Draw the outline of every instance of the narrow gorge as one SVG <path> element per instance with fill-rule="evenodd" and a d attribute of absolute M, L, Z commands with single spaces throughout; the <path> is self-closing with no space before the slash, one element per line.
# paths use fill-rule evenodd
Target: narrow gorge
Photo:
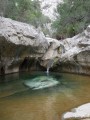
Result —
<path fill-rule="evenodd" d="M 0 17 L 0 73 L 1 75 L 4 74 L 12 73 L 21 71 L 40 70 L 46 70 L 48 65 L 51 62 L 49 61 L 53 61 L 53 64 L 49 67 L 51 67 L 50 70 L 58 72 L 68 72 L 72 73 L 85 74 L 90 75 L 90 26 L 88 26 L 86 30 L 83 32 L 79 34 L 74 37 L 65 39 L 63 41 L 59 41 L 55 39 L 47 37 L 46 38 L 42 31 L 39 30 L 28 24 L 19 22 L 6 18 Z"/>
<path fill-rule="evenodd" d="M 90 0 L 0 0 L 0 120 L 90 120 L 90 59 Z"/>

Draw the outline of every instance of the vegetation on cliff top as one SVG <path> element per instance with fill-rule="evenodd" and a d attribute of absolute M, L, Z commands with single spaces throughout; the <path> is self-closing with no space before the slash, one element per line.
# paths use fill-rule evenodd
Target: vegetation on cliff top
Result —
<path fill-rule="evenodd" d="M 52 29 L 55 29 L 55 35 L 52 36 L 57 36 L 58 39 L 64 38 L 71 37 L 83 31 L 88 25 L 90 21 L 90 0 L 63 0 L 63 3 L 59 3 L 57 6 L 56 12 L 58 13 L 57 16 L 56 20 L 54 21 L 52 25 Z M 44 33 L 45 34 L 49 34 L 48 28 L 47 27 L 47 23 L 50 23 L 50 19 L 44 15 L 43 16 L 40 4 L 40 1 L 38 0 L 0 0 L 0 15 L 6 17 L 19 21 L 29 23 L 33 25 L 37 28 L 40 27 Z"/>
<path fill-rule="evenodd" d="M 86 28 L 90 21 L 90 0 L 63 0 L 65 1 L 61 4 L 58 4 L 56 12 L 58 13 L 56 21 L 54 21 L 54 24 L 53 22 L 52 27 L 56 29 L 56 36 L 60 37 L 63 36 L 64 38 L 69 37 L 71 37 L 81 32 Z"/>
<path fill-rule="evenodd" d="M 29 23 L 35 26 L 35 27 L 39 27 L 39 26 L 43 27 L 43 24 L 47 23 L 49 20 L 49 18 L 43 15 L 41 10 L 40 3 L 38 0 L 33 0 L 35 1 L 29 0 L 0 0 L 0 14 L 5 17 L 11 18 L 11 19 L 23 22 Z"/>

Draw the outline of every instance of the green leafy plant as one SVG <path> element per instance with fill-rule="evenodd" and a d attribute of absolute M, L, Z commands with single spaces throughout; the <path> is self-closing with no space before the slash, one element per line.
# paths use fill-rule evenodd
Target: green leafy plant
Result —
<path fill-rule="evenodd" d="M 89 23 L 90 21 L 90 1 L 88 0 L 63 0 L 65 1 L 61 4 L 59 4 L 58 3 L 56 12 L 58 13 L 57 18 L 54 22 L 53 21 L 52 28 L 53 28 L 57 31 L 56 32 L 55 34 L 59 36 L 63 36 L 64 38 L 69 37 L 71 37 L 83 31 Z"/>

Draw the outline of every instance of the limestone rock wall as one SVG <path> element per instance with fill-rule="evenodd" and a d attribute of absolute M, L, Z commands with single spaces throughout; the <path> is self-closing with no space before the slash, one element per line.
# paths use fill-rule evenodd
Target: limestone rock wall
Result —
<path fill-rule="evenodd" d="M 51 38 L 45 37 L 43 33 L 39 30 L 36 29 L 32 26 L 28 24 L 15 21 L 8 18 L 6 18 L 0 17 L 0 75 L 5 74 L 17 72 L 22 71 L 33 70 L 40 69 L 44 69 L 40 67 L 42 66 L 46 69 L 48 66 L 53 68 L 51 69 L 60 72 L 66 72 L 75 73 L 86 74 L 90 75 L 90 26 L 88 26 L 86 30 L 82 33 L 77 35 L 72 38 L 68 38 L 64 40 L 61 42 Z M 50 65 L 51 63 L 51 67 Z"/>
<path fill-rule="evenodd" d="M 28 58 L 30 63 L 30 57 L 32 62 L 32 58 L 37 59 L 38 57 L 42 57 L 42 56 L 46 51 L 48 47 L 48 43 L 47 40 L 44 35 L 41 31 L 37 30 L 32 26 L 28 24 L 15 21 L 8 18 L 6 18 L 0 17 L 0 74 L 6 74 L 15 72 L 19 72 L 19 68 L 22 63 L 24 62 L 25 58 Z M 27 64 L 27 60 L 28 61 L 27 59 L 24 64 Z M 27 67 L 26 68 L 27 70 Z"/>
<path fill-rule="evenodd" d="M 63 43 L 65 47 L 65 53 L 63 53 L 60 57 L 59 61 L 60 63 L 60 67 L 62 68 L 59 68 L 61 71 L 73 73 L 87 74 L 90 75 L 90 26 L 88 26 L 86 30 L 82 33 L 72 38 L 68 38 L 63 41 Z"/>

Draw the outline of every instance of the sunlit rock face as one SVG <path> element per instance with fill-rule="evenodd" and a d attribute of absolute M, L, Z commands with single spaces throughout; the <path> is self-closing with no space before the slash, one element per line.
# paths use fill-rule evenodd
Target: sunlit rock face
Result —
<path fill-rule="evenodd" d="M 69 112 L 66 112 L 64 115 L 63 113 L 62 120 L 72 120 L 70 119 L 74 120 L 78 120 L 76 119 L 81 120 L 90 120 L 90 103 L 86 103 L 88 104 L 85 104 L 73 109 Z"/>
<path fill-rule="evenodd" d="M 6 18 L 0 17 L 0 74 L 5 74 L 9 73 L 18 72 L 20 67 L 20 66 L 24 66 L 20 68 L 22 68 L 27 69 L 30 64 L 28 64 L 32 59 L 32 58 L 37 59 L 37 58 L 42 56 L 46 51 L 48 47 L 48 43 L 47 40 L 44 35 L 41 31 L 37 30 L 32 26 L 28 24 L 19 22 Z M 35 61 L 31 62 L 34 63 L 34 62 Z M 31 57 L 31 60 L 30 59 Z"/>
<path fill-rule="evenodd" d="M 48 16 L 51 20 L 55 20 L 57 14 L 56 14 L 55 10 L 57 6 L 58 3 L 62 3 L 64 1 L 62 0 L 39 0 L 41 4 L 42 13 L 46 16 Z"/>
<path fill-rule="evenodd" d="M 48 23 L 45 23 L 44 27 L 45 31 L 47 31 L 45 34 L 51 37 L 52 37 L 54 32 L 56 31 L 54 30 L 53 30 L 51 26 L 53 21 L 56 19 L 57 14 L 56 10 L 57 6 L 57 4 L 62 3 L 63 0 L 38 0 L 40 1 L 41 9 L 42 13 L 47 17 L 50 19 L 46 22 Z M 42 28 L 41 27 L 41 29 L 42 29 Z"/>
<path fill-rule="evenodd" d="M 6 18 L 0 17 L 0 42 L 6 40 L 8 42 L 12 42 L 10 43 L 18 45 L 22 45 L 29 46 L 27 45 L 31 46 L 36 47 L 40 46 L 44 48 L 48 46 L 46 45 L 48 45 L 44 35 L 41 31 L 37 30 L 32 26 L 28 24 L 15 21 L 8 18 Z"/>
<path fill-rule="evenodd" d="M 82 33 L 77 35 L 72 38 L 68 38 L 63 41 L 63 43 L 65 47 L 65 53 L 62 54 L 60 58 L 60 62 L 62 65 L 62 70 L 66 72 L 70 72 L 77 73 L 86 74 L 90 75 L 90 26 L 88 26 L 86 30 Z"/>

